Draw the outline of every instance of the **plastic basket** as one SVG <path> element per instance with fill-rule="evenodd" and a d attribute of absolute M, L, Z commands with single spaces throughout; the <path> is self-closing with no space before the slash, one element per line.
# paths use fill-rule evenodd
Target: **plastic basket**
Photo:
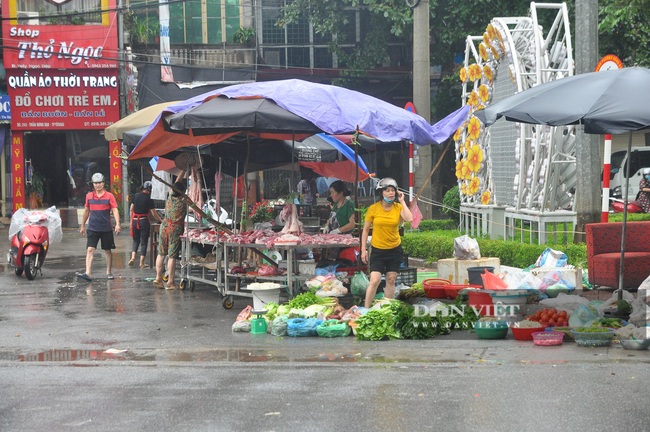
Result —
<path fill-rule="evenodd" d="M 532 335 L 534 344 L 540 346 L 550 346 L 559 345 L 563 343 L 564 333 L 560 332 L 550 331 L 551 332 L 545 331 L 538 332 L 531 333 Z"/>
<path fill-rule="evenodd" d="M 402 284 L 406 285 L 410 287 L 412 285 L 417 282 L 417 268 L 407 268 L 405 269 L 399 269 L 398 272 L 395 284 L 398 285 Z"/>
<path fill-rule="evenodd" d="M 577 345 L 585 347 L 605 347 L 610 345 L 615 335 L 614 330 L 610 330 L 606 332 L 579 332 L 575 330 L 571 330 L 571 332 Z"/>
<path fill-rule="evenodd" d="M 445 279 L 434 278 L 425 279 L 422 283 L 424 291 L 427 298 L 440 299 L 446 298 L 445 286 L 449 285 L 452 283 Z"/>

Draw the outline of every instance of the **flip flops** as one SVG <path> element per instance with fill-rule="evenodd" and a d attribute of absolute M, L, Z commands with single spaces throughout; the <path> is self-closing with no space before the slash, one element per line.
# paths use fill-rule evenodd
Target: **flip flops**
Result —
<path fill-rule="evenodd" d="M 77 278 L 79 278 L 89 282 L 92 281 L 92 278 L 85 273 L 86 272 L 82 273 L 78 272 L 76 274 Z"/>
<path fill-rule="evenodd" d="M 110 280 L 114 280 L 114 276 L 110 273 L 108 274 L 107 275 L 107 279 Z"/>
<path fill-rule="evenodd" d="M 169 284 L 164 288 L 167 290 L 177 290 L 178 288 L 178 286 L 174 284 Z"/>
<path fill-rule="evenodd" d="M 161 289 L 165 288 L 163 282 L 158 280 L 155 280 L 152 282 L 154 286 L 159 288 Z"/>
<path fill-rule="evenodd" d="M 128 263 L 129 266 L 133 266 L 135 262 L 135 259 L 133 258 L 131 258 Z"/>

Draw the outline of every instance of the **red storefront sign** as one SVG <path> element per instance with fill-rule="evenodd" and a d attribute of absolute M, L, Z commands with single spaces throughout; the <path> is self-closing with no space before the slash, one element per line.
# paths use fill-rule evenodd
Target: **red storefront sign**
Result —
<path fill-rule="evenodd" d="M 19 11 L 16 0 L 2 0 L 2 9 L 5 20 L 2 27 L 4 64 L 6 69 L 22 68 L 29 69 L 50 69 L 54 68 L 67 69 L 73 68 L 92 69 L 118 68 L 117 25 L 115 0 L 101 0 L 101 7 L 107 12 L 101 13 L 101 22 L 90 22 L 79 25 L 59 25 L 49 24 L 52 20 L 52 14 L 42 13 L 38 11 Z M 16 19 L 19 14 L 28 14 L 29 18 L 20 22 Z"/>
<path fill-rule="evenodd" d="M 19 132 L 12 135 L 11 144 L 11 151 L 12 155 L 11 162 L 12 166 L 11 170 L 12 174 L 12 188 L 13 194 L 12 213 L 23 207 L 24 209 L 26 202 L 25 196 L 24 173 L 25 169 L 24 158 L 23 132 Z"/>
<path fill-rule="evenodd" d="M 110 177 L 111 191 L 115 196 L 117 201 L 121 203 L 122 197 L 122 161 L 121 157 L 122 151 L 120 141 L 112 141 L 109 143 L 110 163 L 109 173 Z"/>
<path fill-rule="evenodd" d="M 32 130 L 39 129 L 62 130 L 87 129 L 103 129 L 119 120 L 119 94 L 117 70 L 85 70 L 81 69 L 64 71 L 54 70 L 11 70 L 7 69 L 7 86 L 12 108 L 11 130 Z"/>

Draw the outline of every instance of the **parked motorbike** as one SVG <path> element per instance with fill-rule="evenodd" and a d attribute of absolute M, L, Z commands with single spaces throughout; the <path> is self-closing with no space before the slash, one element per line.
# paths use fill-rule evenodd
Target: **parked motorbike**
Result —
<path fill-rule="evenodd" d="M 625 204 L 623 200 L 610 197 L 611 206 L 613 211 L 616 213 L 623 213 L 625 208 Z M 627 208 L 627 213 L 642 213 L 644 212 L 640 204 L 636 201 L 628 201 Z"/>
<path fill-rule="evenodd" d="M 49 249 L 51 245 L 60 241 L 62 237 L 61 220 L 54 207 L 41 211 L 29 211 L 25 209 L 19 209 L 12 217 L 9 233 L 10 249 L 7 255 L 8 262 L 14 266 L 16 275 L 20 277 L 24 273 L 28 280 L 34 280 L 36 276 L 41 270 Z"/>

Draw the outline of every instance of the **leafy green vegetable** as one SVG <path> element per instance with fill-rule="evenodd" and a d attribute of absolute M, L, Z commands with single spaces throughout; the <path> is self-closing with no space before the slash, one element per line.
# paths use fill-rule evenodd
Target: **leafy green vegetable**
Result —
<path fill-rule="evenodd" d="M 379 309 L 374 309 L 359 317 L 356 321 L 358 325 L 356 332 L 357 339 L 362 340 L 382 340 L 386 338 L 396 339 L 400 337 L 399 333 L 395 327 L 395 320 L 391 307 L 383 307 Z"/>
<path fill-rule="evenodd" d="M 616 304 L 619 313 L 626 314 L 631 312 L 631 307 L 630 303 L 625 300 L 618 300 Z"/>
<path fill-rule="evenodd" d="M 264 307 L 265 310 L 267 310 L 266 318 L 270 321 L 274 321 L 273 320 L 277 315 L 277 313 L 279 306 L 276 302 L 268 302 Z"/>
<path fill-rule="evenodd" d="M 615 328 L 619 328 L 623 327 L 623 320 L 619 318 L 602 318 L 598 320 L 597 325 L 602 327 Z"/>
<path fill-rule="evenodd" d="M 401 329 L 401 334 L 404 339 L 413 339 L 417 340 L 424 339 L 428 339 L 438 335 L 450 333 L 450 330 L 446 327 L 442 321 L 427 314 L 423 316 L 412 316 Z"/>
<path fill-rule="evenodd" d="M 608 328 L 595 326 L 592 326 L 588 327 L 577 327 L 574 332 L 585 333 L 602 333 L 611 332 L 612 330 Z"/>
<path fill-rule="evenodd" d="M 331 297 L 318 297 L 313 293 L 309 292 L 305 292 L 294 297 L 288 304 L 290 309 L 304 309 L 312 305 L 317 304 L 331 306 L 335 306 L 338 301 Z"/>

